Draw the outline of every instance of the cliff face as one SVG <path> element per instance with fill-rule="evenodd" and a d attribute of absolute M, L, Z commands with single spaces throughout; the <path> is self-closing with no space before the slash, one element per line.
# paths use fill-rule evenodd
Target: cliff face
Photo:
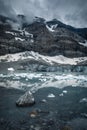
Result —
<path fill-rule="evenodd" d="M 0 55 L 4 55 L 4 54 L 21 52 L 28 51 L 32 51 L 39 52 L 40 54 L 52 56 L 59 55 L 63 55 L 67 57 L 80 57 L 87 56 L 87 42 L 86 44 L 87 36 L 87 29 L 77 29 L 72 27 L 68 25 L 66 25 L 57 20 L 48 21 L 48 22 L 41 18 L 38 18 L 38 17 L 30 24 L 25 22 L 22 22 L 22 27 L 17 29 L 13 29 L 10 23 L 11 23 L 12 20 L 5 17 L 4 16 L 2 20 L 0 17 Z M 13 21 L 13 24 L 17 24 L 16 21 Z M 24 18 L 22 15 L 23 19 L 20 20 L 23 20 Z M 20 16 L 21 18 L 21 15 Z M 11 22 L 8 22 L 9 21 Z"/>

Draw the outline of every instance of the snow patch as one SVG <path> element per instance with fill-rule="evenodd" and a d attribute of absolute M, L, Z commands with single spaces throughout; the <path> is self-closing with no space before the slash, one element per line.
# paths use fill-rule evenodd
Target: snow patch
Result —
<path fill-rule="evenodd" d="M 23 37 L 25 35 L 27 37 L 33 38 L 33 34 L 32 34 L 28 32 L 24 29 L 25 30 L 20 30 L 20 33 Z"/>
<path fill-rule="evenodd" d="M 14 35 L 14 33 L 9 31 L 5 31 L 6 34 L 9 34 Z"/>
<path fill-rule="evenodd" d="M 53 24 L 55 25 L 51 25 L 52 30 L 55 30 L 57 28 L 58 24 Z"/>
<path fill-rule="evenodd" d="M 27 36 L 31 36 L 31 38 L 33 38 L 33 34 L 29 33 L 30 32 L 25 31 L 25 35 Z"/>
<path fill-rule="evenodd" d="M 18 41 L 18 40 L 23 42 L 24 41 L 26 40 L 19 37 L 15 37 L 15 40 Z"/>
<path fill-rule="evenodd" d="M 46 23 L 46 27 L 49 31 L 54 32 L 56 28 L 58 25 L 58 24 L 51 25 L 50 28 Z"/>
<path fill-rule="evenodd" d="M 54 32 L 54 31 L 51 26 L 50 28 L 47 24 L 46 27 L 49 31 Z"/>
<path fill-rule="evenodd" d="M 83 43 L 79 42 L 79 44 L 84 46 L 87 47 L 87 41 L 85 39 L 85 43 Z"/>

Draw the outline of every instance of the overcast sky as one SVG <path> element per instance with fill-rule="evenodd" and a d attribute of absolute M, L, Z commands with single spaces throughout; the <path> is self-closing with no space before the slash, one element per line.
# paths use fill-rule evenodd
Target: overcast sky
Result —
<path fill-rule="evenodd" d="M 15 19 L 17 13 L 18 14 L 23 14 L 27 16 L 28 20 L 32 21 L 30 20 L 35 16 L 37 16 L 45 18 L 48 20 L 52 20 L 50 19 L 56 18 L 61 21 L 67 24 L 68 24 L 78 27 L 87 27 L 87 0 L 0 0 L 0 14 L 7 15 L 5 16 L 14 17 Z"/>

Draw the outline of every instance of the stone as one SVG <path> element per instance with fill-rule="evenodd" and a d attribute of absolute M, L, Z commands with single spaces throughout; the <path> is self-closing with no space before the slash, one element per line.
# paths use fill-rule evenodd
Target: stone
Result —
<path fill-rule="evenodd" d="M 16 105 L 20 107 L 22 107 L 31 106 L 35 104 L 35 101 L 33 96 L 31 92 L 29 91 L 27 92 L 16 101 Z"/>
<path fill-rule="evenodd" d="M 31 119 L 32 118 L 34 118 L 38 115 L 37 111 L 32 111 L 30 114 Z"/>

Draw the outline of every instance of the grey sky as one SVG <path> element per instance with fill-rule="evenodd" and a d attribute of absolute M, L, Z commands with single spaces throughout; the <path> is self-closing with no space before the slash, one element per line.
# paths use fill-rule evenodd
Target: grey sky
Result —
<path fill-rule="evenodd" d="M 17 13 L 18 14 L 23 14 L 27 16 L 28 20 L 30 20 L 35 16 L 43 17 L 47 19 L 48 20 L 55 18 L 56 18 L 61 21 L 67 24 L 68 24 L 78 27 L 87 27 L 87 0 L 0 0 L 0 14 L 3 14 L 10 17 L 15 17 Z"/>

